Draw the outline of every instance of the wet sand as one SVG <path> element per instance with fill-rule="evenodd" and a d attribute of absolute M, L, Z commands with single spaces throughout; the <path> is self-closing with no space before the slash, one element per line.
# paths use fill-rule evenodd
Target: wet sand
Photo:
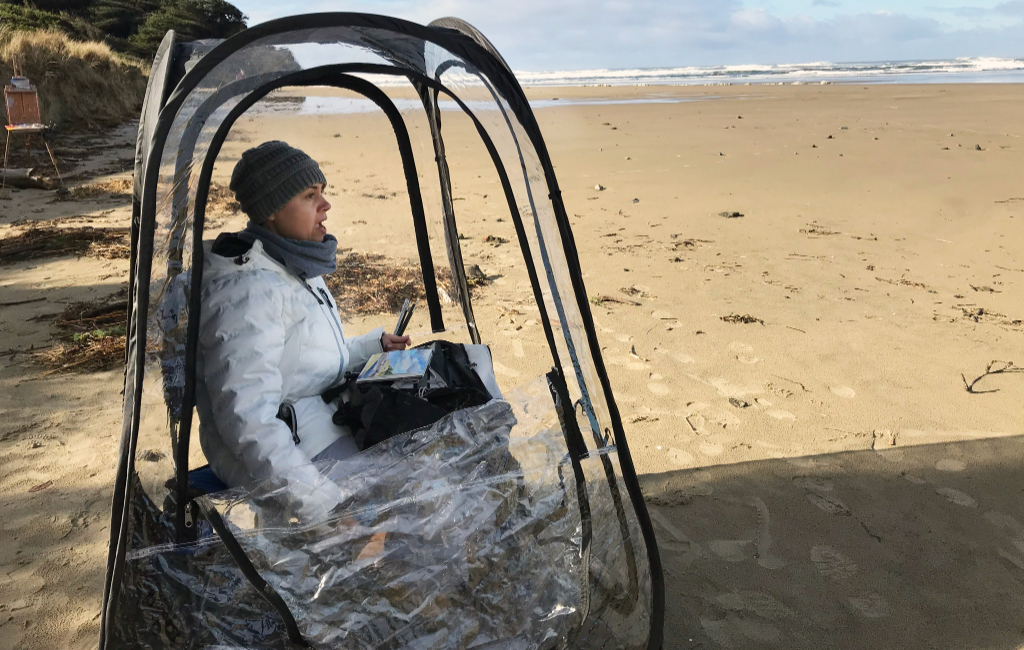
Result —
<path fill-rule="evenodd" d="M 537 112 L 573 224 L 601 344 L 657 531 L 667 579 L 666 648 L 837 647 L 1015 648 L 1024 642 L 1024 420 L 1024 351 L 1024 199 L 1020 110 L 1024 85 L 835 86 L 533 89 L 531 99 L 544 100 Z M 0 367 L 0 648 L 93 647 L 105 564 L 109 493 L 120 428 L 121 372 L 42 376 L 24 354 L 4 354 Z M 270 116 L 240 120 L 214 175 L 225 182 L 236 155 L 250 142 L 283 137 L 323 161 L 335 207 L 328 225 L 347 249 L 415 256 L 400 165 L 387 124 L 368 116 Z M 545 345 L 515 243 L 499 187 L 465 119 L 444 121 L 465 259 L 494 280 L 473 301 L 482 335 L 493 347 L 498 379 L 508 389 L 546 370 Z M 0 353 L 45 345 L 54 330 L 36 317 L 61 310 L 64 302 L 114 293 L 126 277 L 127 261 L 54 258 L 0 266 L 0 304 L 45 296 L 45 301 L 0 307 Z M 86 214 L 98 225 L 126 226 L 130 207 L 109 202 L 49 203 L 49 193 L 25 190 L 0 203 L 0 237 L 16 232 L 11 221 Z M 348 331 L 394 321 L 388 316 L 352 318 Z M 994 361 L 1017 364 L 965 388 Z M 414 337 L 427 329 L 424 309 L 409 326 Z M 628 103 L 565 103 L 570 99 L 612 99 Z"/>

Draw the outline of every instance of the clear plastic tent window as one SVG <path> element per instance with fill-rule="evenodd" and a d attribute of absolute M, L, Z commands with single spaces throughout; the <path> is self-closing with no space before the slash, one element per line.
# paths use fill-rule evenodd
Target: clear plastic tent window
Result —
<path fill-rule="evenodd" d="M 293 644 L 324 648 L 655 648 L 661 645 L 663 597 L 657 549 L 598 346 L 569 225 L 543 141 L 523 92 L 502 59 L 479 33 L 463 22 L 448 18 L 424 27 L 384 17 L 353 14 L 319 14 L 274 21 L 219 44 L 177 44 L 170 33 L 157 56 L 140 125 L 123 432 L 113 514 L 100 648 L 281 648 Z M 214 164 L 233 123 L 272 89 L 330 85 L 359 94 L 390 119 L 405 170 L 415 239 L 433 330 L 463 321 L 471 342 L 487 342 L 475 319 L 460 246 L 444 144 L 441 113 L 458 109 L 469 117 L 494 166 L 521 251 L 550 355 L 550 372 L 482 406 L 455 411 L 432 426 L 395 436 L 346 461 L 317 463 L 318 481 L 286 474 L 231 490 L 202 494 L 189 487 L 188 472 L 197 468 L 194 447 L 195 357 L 206 206 Z M 310 513 L 296 507 L 327 484 L 345 497 L 329 512 Z M 451 304 L 438 300 L 442 266 L 450 269 Z M 159 462 L 135 463 L 142 449 L 172 450 Z M 427 129 L 409 129 L 415 104 Z"/>

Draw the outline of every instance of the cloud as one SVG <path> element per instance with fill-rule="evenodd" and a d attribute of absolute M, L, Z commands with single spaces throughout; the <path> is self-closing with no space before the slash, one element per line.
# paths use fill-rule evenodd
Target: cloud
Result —
<path fill-rule="evenodd" d="M 837 13 L 824 20 L 808 16 L 781 16 L 738 0 L 672 0 L 525 0 L 500 5 L 484 0 L 381 0 L 348 6 L 353 10 L 392 15 L 424 24 L 442 16 L 459 16 L 482 31 L 516 70 L 552 70 L 824 61 L 872 61 L 987 56 L 1015 57 L 1024 55 L 1019 26 L 988 25 L 955 28 L 930 16 L 895 12 Z M 281 4 L 270 5 L 267 0 L 235 0 L 254 22 L 289 13 Z M 1021 11 L 1024 0 L 1010 0 L 988 10 L 1005 16 Z M 309 0 L 303 6 L 307 12 L 336 10 L 335 0 Z M 816 5 L 826 6 L 831 0 L 813 0 Z"/>
<path fill-rule="evenodd" d="M 991 10 L 995 13 L 1014 16 L 1018 18 L 1024 16 L 1024 0 L 1013 0 L 999 4 Z"/>
<path fill-rule="evenodd" d="M 842 3 L 832 0 L 815 0 L 812 2 L 812 6 L 820 6 L 834 8 L 839 7 Z"/>
<path fill-rule="evenodd" d="M 975 18 L 997 17 L 1004 16 L 1019 17 L 1024 17 L 1024 0 L 1010 0 L 991 7 L 963 6 L 951 7 L 933 6 L 928 8 L 929 11 L 941 13 L 949 13 L 958 17 Z"/>

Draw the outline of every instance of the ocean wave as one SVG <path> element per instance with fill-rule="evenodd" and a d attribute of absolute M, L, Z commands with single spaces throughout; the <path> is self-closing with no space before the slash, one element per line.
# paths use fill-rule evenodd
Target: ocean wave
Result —
<path fill-rule="evenodd" d="M 938 60 L 836 63 L 824 61 L 786 64 L 746 64 L 702 67 L 694 66 L 663 68 L 603 69 L 568 71 L 520 71 L 515 74 L 523 86 L 628 85 L 635 84 L 685 84 L 784 81 L 837 81 L 882 79 L 892 82 L 901 77 L 910 82 L 934 81 L 965 82 L 988 80 L 1024 81 L 1024 59 L 1008 59 L 989 57 L 963 58 Z M 1002 79 L 999 74 L 1009 74 L 1010 78 Z"/>

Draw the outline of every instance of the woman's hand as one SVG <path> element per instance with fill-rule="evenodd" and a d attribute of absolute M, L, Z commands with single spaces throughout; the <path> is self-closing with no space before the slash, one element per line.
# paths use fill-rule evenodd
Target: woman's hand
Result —
<path fill-rule="evenodd" d="M 397 336 L 393 334 L 384 333 L 381 338 L 381 346 L 384 352 L 406 349 L 411 342 L 411 338 L 408 336 Z"/>

